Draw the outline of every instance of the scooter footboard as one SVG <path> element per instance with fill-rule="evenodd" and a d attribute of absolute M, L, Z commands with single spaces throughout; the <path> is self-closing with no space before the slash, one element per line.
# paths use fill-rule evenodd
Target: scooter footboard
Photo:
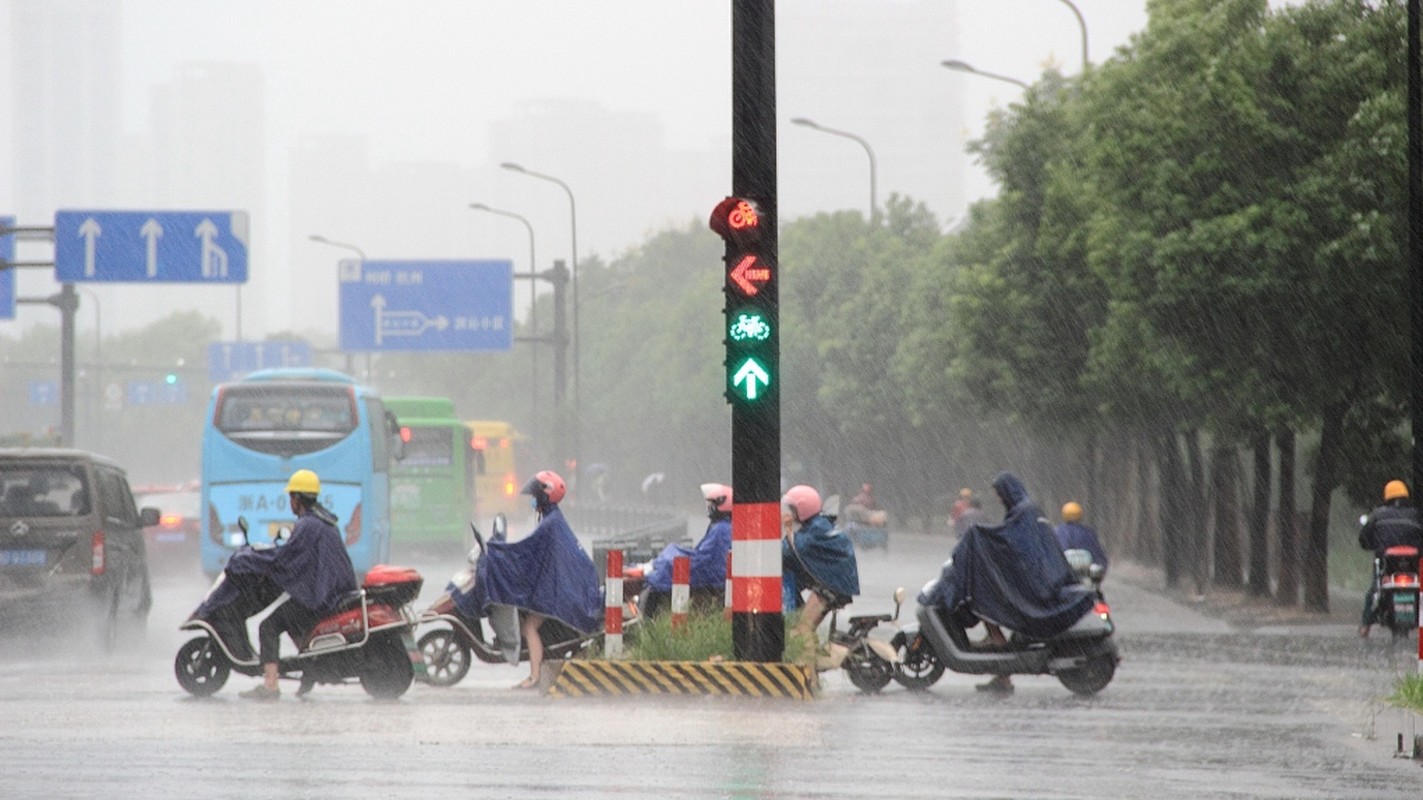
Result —
<path fill-rule="evenodd" d="M 968 648 L 966 634 L 939 610 L 920 606 L 917 615 L 922 632 L 927 636 L 946 667 L 956 672 L 968 674 L 1034 674 L 1046 672 L 1051 652 L 1043 646 L 1025 650 L 993 651 L 974 651 Z M 965 644 L 959 644 L 956 638 Z"/>

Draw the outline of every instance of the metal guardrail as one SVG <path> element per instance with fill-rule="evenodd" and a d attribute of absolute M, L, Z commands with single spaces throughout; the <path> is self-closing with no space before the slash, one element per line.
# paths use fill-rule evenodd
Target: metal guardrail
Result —
<path fill-rule="evenodd" d="M 669 544 L 677 543 L 689 546 L 693 543 L 687 531 L 689 515 L 679 509 L 639 506 L 579 505 L 568 508 L 569 517 L 575 521 L 579 531 L 592 537 L 592 557 L 601 581 L 606 577 L 607 551 L 622 550 L 625 564 L 629 566 L 652 560 Z"/>

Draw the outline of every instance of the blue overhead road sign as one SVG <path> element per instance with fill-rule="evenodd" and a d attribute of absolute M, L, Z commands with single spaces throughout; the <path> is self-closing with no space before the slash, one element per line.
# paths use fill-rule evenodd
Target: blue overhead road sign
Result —
<path fill-rule="evenodd" d="M 376 351 L 509 351 L 513 344 L 512 292 L 512 260 L 438 261 L 347 261 L 338 266 L 340 311 L 340 349 L 347 352 Z"/>
<path fill-rule="evenodd" d="M 14 269 L 0 270 L 0 319 L 13 319 L 16 314 L 16 278 Z M 12 229 L 15 225 L 15 216 L 0 216 L 0 262 L 14 262 L 16 258 L 16 234 L 2 232 Z"/>
<path fill-rule="evenodd" d="M 309 343 L 298 341 L 222 341 L 208 345 L 209 379 L 213 384 L 235 380 L 253 371 L 279 367 L 306 367 L 312 364 L 312 348 Z"/>
<path fill-rule="evenodd" d="M 249 226 L 246 211 L 127 211 L 61 210 L 55 216 L 55 253 L 56 279 L 61 282 L 160 282 L 245 283 L 247 279 Z"/>

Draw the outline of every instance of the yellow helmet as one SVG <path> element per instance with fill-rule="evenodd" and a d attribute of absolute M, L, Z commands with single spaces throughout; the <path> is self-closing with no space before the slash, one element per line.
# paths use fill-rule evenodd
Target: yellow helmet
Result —
<path fill-rule="evenodd" d="M 1385 502 L 1397 499 L 1409 497 L 1409 492 L 1403 481 L 1395 479 L 1387 482 L 1383 491 L 1383 497 Z"/>
<path fill-rule="evenodd" d="M 285 490 L 289 493 L 294 493 L 315 495 L 320 493 L 320 480 L 316 473 L 308 469 L 300 469 L 291 474 Z"/>
<path fill-rule="evenodd" d="M 1062 506 L 1061 511 L 1062 518 L 1067 522 L 1076 522 L 1081 520 L 1082 516 L 1082 509 L 1081 505 L 1074 501 L 1070 501 Z"/>

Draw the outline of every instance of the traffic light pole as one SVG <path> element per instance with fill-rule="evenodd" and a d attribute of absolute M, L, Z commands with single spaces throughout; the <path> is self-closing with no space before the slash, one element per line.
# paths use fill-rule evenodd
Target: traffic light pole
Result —
<path fill-rule="evenodd" d="M 740 297 L 755 302 L 765 334 L 744 361 L 728 347 L 728 394 L 732 407 L 733 507 L 733 647 L 737 660 L 768 662 L 781 661 L 784 651 L 784 621 L 782 611 L 780 545 L 780 438 L 777 304 L 777 212 L 775 44 L 774 0 L 732 0 L 733 195 L 752 201 L 760 209 L 754 226 L 759 229 L 752 261 L 727 239 L 727 317 L 733 319 L 737 286 L 747 287 Z M 747 281 L 746 274 L 753 267 L 764 271 L 765 278 Z M 744 385 L 745 395 L 735 392 Z M 740 267 L 741 277 L 732 275 Z"/>

